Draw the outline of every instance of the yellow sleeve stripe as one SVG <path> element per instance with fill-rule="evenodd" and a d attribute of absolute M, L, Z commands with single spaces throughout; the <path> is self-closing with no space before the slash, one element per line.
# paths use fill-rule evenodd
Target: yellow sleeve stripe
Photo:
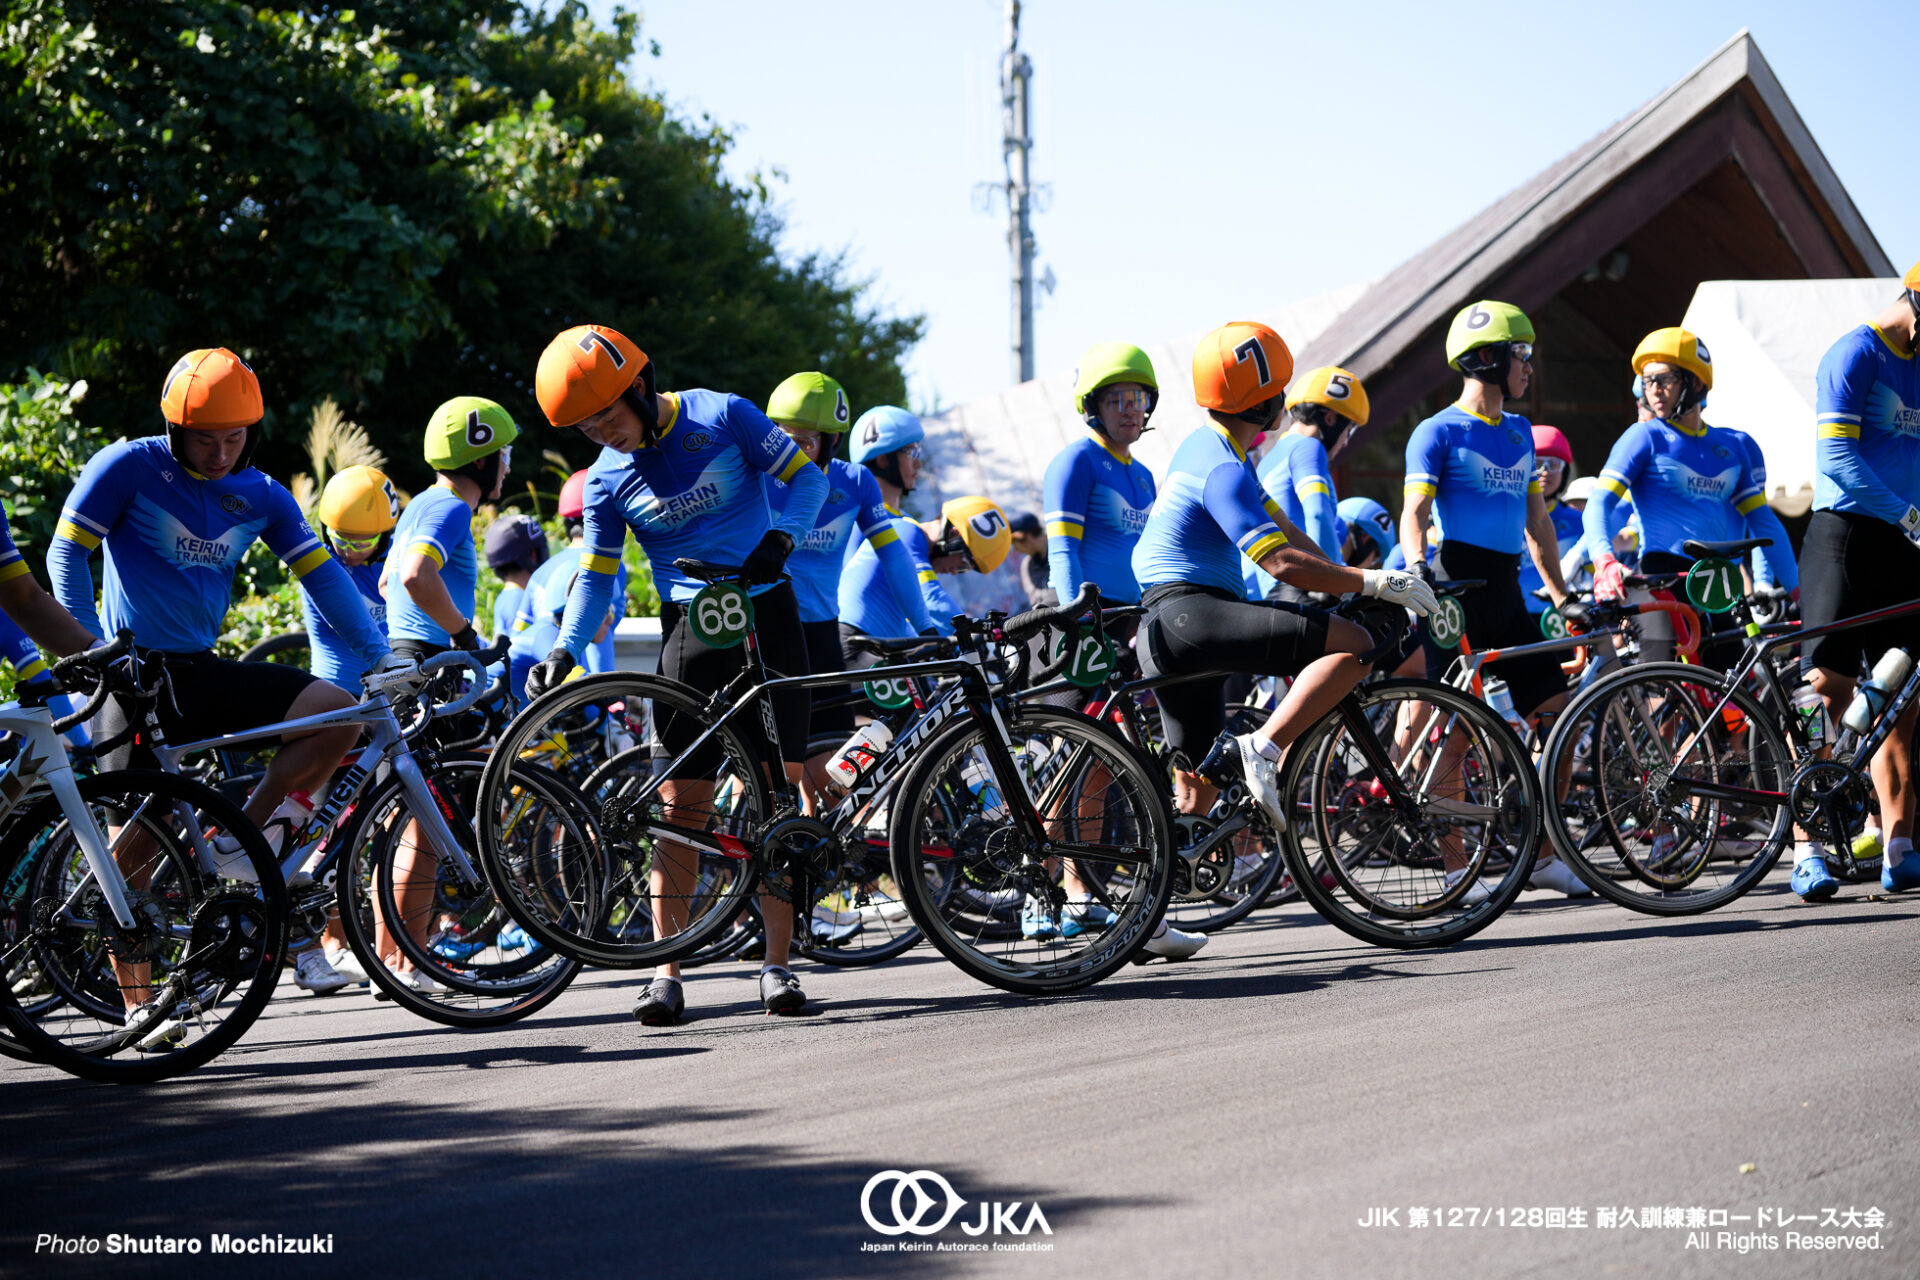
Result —
<path fill-rule="evenodd" d="M 932 569 L 924 569 L 919 571 L 919 580 L 923 583 L 933 583 L 937 581 L 937 575 Z"/>
<path fill-rule="evenodd" d="M 1294 486 L 1296 494 L 1303 497 L 1309 494 L 1318 494 L 1330 496 L 1332 492 L 1329 485 L 1325 481 L 1315 478 Z"/>
<path fill-rule="evenodd" d="M 1537 477 L 1529 482 L 1528 491 L 1530 495 L 1543 493 L 1543 486 L 1541 481 Z"/>
<path fill-rule="evenodd" d="M 29 565 L 22 559 L 16 559 L 8 563 L 0 566 L 0 583 L 10 581 L 15 578 L 29 573 Z"/>
<path fill-rule="evenodd" d="M 1859 424 L 1839 422 L 1821 423 L 1818 429 L 1818 438 L 1839 438 L 1858 439 L 1860 434 Z"/>
<path fill-rule="evenodd" d="M 1762 494 L 1754 494 L 1736 504 L 1736 510 L 1743 515 L 1747 514 L 1766 504 L 1766 497 Z"/>
<path fill-rule="evenodd" d="M 806 455 L 796 447 L 792 458 L 775 477 L 784 483 L 789 481 L 802 469 L 813 465 Z"/>
<path fill-rule="evenodd" d="M 1429 497 L 1437 496 L 1437 486 L 1433 483 L 1409 480 L 1404 484 L 1404 493 L 1414 493 Z"/>
<path fill-rule="evenodd" d="M 436 545 L 427 541 L 418 541 L 409 548 L 411 552 L 419 554 L 431 560 L 437 568 L 443 568 L 445 563 L 444 555 Z"/>
<path fill-rule="evenodd" d="M 296 577 L 303 577 L 331 559 L 328 553 L 323 547 L 317 547 L 290 564 L 289 568 Z"/>
<path fill-rule="evenodd" d="M 1288 541 L 1284 534 L 1277 531 L 1258 540 L 1246 549 L 1245 555 L 1257 565 L 1266 556 L 1288 545 Z"/>
<path fill-rule="evenodd" d="M 617 556 L 609 556 L 589 553 L 583 555 L 580 562 L 582 571 L 612 575 L 617 571 L 619 560 Z"/>
<path fill-rule="evenodd" d="M 1605 490 L 1619 497 L 1624 498 L 1628 496 L 1627 487 L 1617 479 L 1603 476 L 1596 483 L 1596 488 Z"/>
<path fill-rule="evenodd" d="M 899 541 L 898 532 L 889 524 L 879 528 L 869 535 L 868 541 L 876 550 Z"/>
<path fill-rule="evenodd" d="M 62 519 L 57 526 L 56 536 L 63 537 L 81 545 L 90 551 L 97 548 L 101 540 L 99 536 L 67 520 Z"/>
<path fill-rule="evenodd" d="M 27 682 L 46 672 L 49 668 L 48 663 L 42 658 L 37 657 L 22 666 L 16 668 L 17 679 L 22 682 Z"/>
<path fill-rule="evenodd" d="M 1079 539 L 1084 538 L 1084 527 L 1083 523 L 1061 520 L 1047 522 L 1045 529 L 1046 534 L 1050 537 L 1069 537 Z"/>

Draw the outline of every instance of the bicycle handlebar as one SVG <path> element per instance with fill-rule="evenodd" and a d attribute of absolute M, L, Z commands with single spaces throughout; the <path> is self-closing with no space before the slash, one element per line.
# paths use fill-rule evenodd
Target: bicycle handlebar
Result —
<path fill-rule="evenodd" d="M 54 731 L 63 734 L 95 717 L 111 693 L 105 669 L 107 664 L 131 651 L 134 639 L 133 631 L 122 628 L 113 639 L 62 659 L 55 663 L 51 671 L 56 686 L 69 692 L 83 682 L 73 679 L 78 674 L 90 678 L 94 686 L 86 704 L 68 716 L 53 720 Z"/>
<path fill-rule="evenodd" d="M 1046 627 L 1072 621 L 1098 607 L 1100 598 L 1097 586 L 1090 582 L 1082 582 L 1078 597 L 1066 604 L 1054 607 L 1039 607 L 1007 619 L 1000 627 L 1001 637 L 1008 644 L 1022 645 Z"/>

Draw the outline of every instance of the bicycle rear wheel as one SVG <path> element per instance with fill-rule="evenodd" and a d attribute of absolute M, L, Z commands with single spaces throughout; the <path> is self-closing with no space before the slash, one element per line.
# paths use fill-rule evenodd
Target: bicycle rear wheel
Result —
<path fill-rule="evenodd" d="M 1391 679 L 1364 687 L 1290 745 L 1282 794 L 1302 799 L 1309 813 L 1291 826 L 1285 846 L 1289 869 L 1302 894 L 1330 923 L 1369 943 L 1401 949 L 1447 945 L 1476 933 L 1505 911 L 1522 889 L 1538 854 L 1541 791 L 1531 756 L 1499 713 L 1451 686 L 1423 680 Z M 1408 802 L 1397 806 L 1372 759 L 1387 756 Z M 1398 734 L 1384 737 L 1375 728 L 1392 724 Z M 1361 734 L 1379 746 L 1363 749 Z"/>
<path fill-rule="evenodd" d="M 1770 873 L 1792 836 L 1792 814 L 1784 798 L 1795 772 L 1795 761 L 1772 716 L 1743 688 L 1730 688 L 1720 673 L 1682 663 L 1655 663 L 1627 668 L 1598 682 L 1569 705 L 1549 739 L 1541 768 L 1545 777 L 1572 770 L 1587 804 L 1550 805 L 1545 826 L 1554 848 L 1595 891 L 1615 903 L 1649 914 L 1675 917 L 1715 909 L 1739 898 Z M 1782 799 L 1768 801 L 1753 792 L 1779 793 Z"/>
<path fill-rule="evenodd" d="M 482 866 L 496 894 L 517 923 L 546 946 L 586 964 L 623 969 L 651 967 L 691 956 L 730 927 L 759 881 L 762 864 L 758 840 L 771 803 L 761 756 L 731 724 L 718 727 L 701 694 L 675 681 L 628 672 L 613 672 L 569 682 L 529 704 L 509 725 L 489 759 L 476 803 Z M 577 726 L 615 715 L 644 729 L 644 746 L 606 757 L 600 736 L 590 733 L 576 751 Z M 590 792 L 584 802 L 597 821 L 585 838 L 558 837 L 571 826 L 574 801 L 560 799 L 547 781 L 531 782 L 519 767 L 524 760 L 546 770 L 542 777 Z M 711 737 L 696 751 L 688 747 L 711 728 Z"/>
<path fill-rule="evenodd" d="M 136 924 L 125 930 L 113 920 L 60 803 L 51 796 L 34 807 L 0 842 L 0 881 L 23 896 L 11 904 L 23 922 L 0 965 L 9 973 L 29 957 L 59 998 L 31 1017 L 10 984 L 0 985 L 0 1015 L 17 1041 L 40 1061 L 86 1079 L 110 1083 L 150 1083 L 196 1069 L 233 1044 L 252 1025 L 273 993 L 283 959 L 289 908 L 283 879 L 264 838 L 236 807 L 202 784 L 159 772 L 127 771 L 80 780 L 79 793 L 95 825 L 113 836 L 109 845 L 127 882 Z M 253 882 L 203 870 L 202 849 L 230 835 L 250 865 Z M 12 873 L 33 863 L 16 887 Z"/>
<path fill-rule="evenodd" d="M 1104 726 L 1074 712 L 1027 705 L 1008 720 L 1016 779 L 1000 779 L 985 749 L 985 729 L 969 717 L 935 735 L 907 773 L 896 800 L 890 829 L 894 878 L 915 921 L 940 952 L 973 978 L 1018 994 L 1047 995 L 1082 989 L 1110 975 L 1134 956 L 1165 912 L 1171 886 L 1172 822 L 1164 785 L 1139 750 Z M 1033 939 L 988 926 L 974 906 L 983 900 L 1018 913 L 1029 898 L 1062 924 L 1062 872 L 1070 859 L 1097 903 L 1114 916 L 1109 924 Z M 999 788 L 1017 783 L 1032 797 L 1053 856 L 1029 844 Z"/>

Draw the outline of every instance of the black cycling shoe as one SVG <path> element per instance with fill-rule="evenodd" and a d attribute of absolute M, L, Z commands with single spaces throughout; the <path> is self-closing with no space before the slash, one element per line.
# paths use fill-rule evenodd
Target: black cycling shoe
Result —
<path fill-rule="evenodd" d="M 1223 788 L 1242 777 L 1241 757 L 1236 738 L 1230 731 L 1223 730 L 1218 736 L 1206 756 L 1192 771 L 1217 788 Z"/>
<path fill-rule="evenodd" d="M 806 998 L 797 977 L 787 970 L 775 968 L 762 971 L 760 977 L 760 992 L 763 1005 L 769 1014 L 780 1014 L 795 1012 L 806 1005 Z"/>
<path fill-rule="evenodd" d="M 635 1004 L 632 1016 L 644 1025 L 653 1026 L 673 1025 L 684 1012 L 685 1004 L 681 981 L 669 978 L 660 978 L 653 981 Z"/>

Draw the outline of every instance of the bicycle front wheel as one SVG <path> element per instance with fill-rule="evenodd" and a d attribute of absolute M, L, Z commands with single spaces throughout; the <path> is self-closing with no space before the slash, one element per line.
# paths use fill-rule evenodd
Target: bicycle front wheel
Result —
<path fill-rule="evenodd" d="M 482 865 L 495 893 L 519 925 L 546 946 L 587 964 L 628 970 L 686 959 L 730 928 L 757 884 L 762 866 L 758 837 L 769 812 L 769 788 L 761 755 L 732 724 L 718 725 L 702 694 L 673 680 L 627 672 L 612 672 L 568 682 L 531 703 L 507 728 L 490 757 L 475 805 Z M 643 745 L 606 757 L 604 735 L 597 730 L 611 719 L 640 729 Z M 574 787 L 596 821 L 592 830 L 576 837 L 573 804 L 558 797 L 551 786 Z M 528 780 L 522 762 L 540 768 L 542 781 Z"/>
<path fill-rule="evenodd" d="M 37 804 L 0 840 L 0 882 L 21 897 L 8 906 L 17 924 L 0 969 L 12 974 L 30 962 L 46 988 L 24 996 L 0 984 L 0 1014 L 19 1043 L 41 1061 L 87 1079 L 111 1083 L 147 1083 L 175 1076 L 209 1062 L 245 1034 L 271 997 L 283 961 L 289 908 L 282 875 L 263 836 L 238 808 L 202 784 L 159 772 L 125 771 L 82 779 L 77 786 L 89 820 L 105 837 L 126 888 L 135 923 L 125 928 L 114 919 L 65 812 L 54 797 Z M 237 848 L 218 873 L 203 856 L 218 841 Z M 29 998 L 39 1006 L 36 1017 L 22 1003 Z"/>
<path fill-rule="evenodd" d="M 910 769 L 895 800 L 890 830 L 893 876 L 915 922 L 945 957 L 978 980 L 1021 995 L 1048 995 L 1078 990 L 1104 979 L 1133 957 L 1165 912 L 1171 888 L 1172 821 L 1164 787 L 1143 755 L 1113 731 L 1075 712 L 1035 706 L 1020 708 L 1008 723 L 1014 777 L 1000 777 L 986 749 L 986 727 L 968 718 L 935 735 Z M 1050 852 L 1026 835 L 1004 795 L 1021 804 L 1030 795 Z M 1068 899 L 1068 875 L 1090 901 L 1077 909 Z M 1013 931 L 1000 926 L 1009 912 L 1020 922 Z"/>
<path fill-rule="evenodd" d="M 1383 947 L 1414 948 L 1452 944 L 1477 932 L 1505 911 L 1522 889 L 1538 854 L 1541 790 L 1530 754 L 1498 712 L 1448 685 L 1417 679 L 1390 679 L 1362 688 L 1290 745 L 1282 794 L 1294 797 L 1298 814 L 1287 835 L 1286 854 L 1294 885 L 1329 922 L 1356 937 Z M 1386 782 L 1389 767 L 1398 784 Z"/>
<path fill-rule="evenodd" d="M 1771 872 L 1791 837 L 1792 815 L 1786 800 L 1796 763 L 1773 718 L 1745 689 L 1728 686 L 1724 675 L 1699 667 L 1670 662 L 1629 667 L 1598 682 L 1568 705 L 1548 742 L 1541 770 L 1546 777 L 1570 776 L 1567 799 L 1549 807 L 1546 828 L 1555 850 L 1599 895 L 1647 915 L 1676 916 L 1708 911 L 1738 899 Z"/>

